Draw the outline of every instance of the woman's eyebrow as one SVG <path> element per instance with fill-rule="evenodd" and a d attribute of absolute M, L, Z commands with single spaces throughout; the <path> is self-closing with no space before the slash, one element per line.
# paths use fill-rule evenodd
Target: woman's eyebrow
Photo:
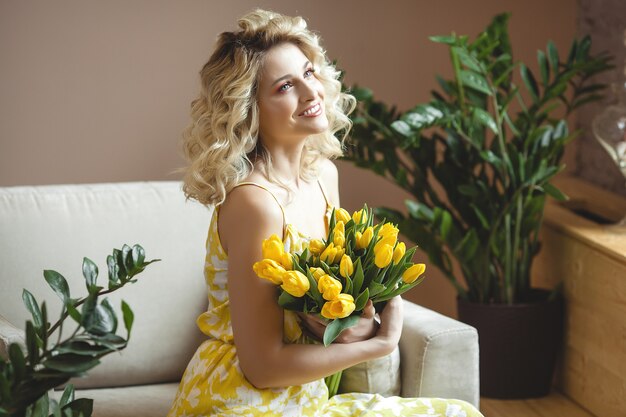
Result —
<path fill-rule="evenodd" d="M 275 80 L 272 84 L 272 86 L 286 79 L 293 77 L 293 75 L 289 74 L 287 74 Z M 306 61 L 303 66 L 303 69 L 307 69 L 306 68 L 310 63 L 310 61 Z"/>

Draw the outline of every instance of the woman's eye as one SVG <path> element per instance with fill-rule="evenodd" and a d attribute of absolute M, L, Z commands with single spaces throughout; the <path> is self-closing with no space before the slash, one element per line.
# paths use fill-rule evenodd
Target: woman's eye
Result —
<path fill-rule="evenodd" d="M 307 78 L 311 76 L 315 73 L 315 69 L 314 68 L 310 68 L 306 70 L 304 74 L 305 78 Z"/>
<path fill-rule="evenodd" d="M 280 92 L 284 92 L 287 91 L 290 86 L 291 88 L 291 83 L 286 83 L 284 84 L 280 87 L 278 91 Z"/>

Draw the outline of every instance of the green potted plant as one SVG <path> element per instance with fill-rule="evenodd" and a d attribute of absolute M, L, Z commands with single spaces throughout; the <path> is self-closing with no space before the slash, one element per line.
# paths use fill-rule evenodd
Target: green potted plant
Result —
<path fill-rule="evenodd" d="M 28 290 L 24 289 L 22 297 L 25 305 L 32 317 L 25 325 L 25 347 L 15 343 L 9 345 L 7 358 L 0 357 L 0 417 L 91 417 L 93 409 L 93 400 L 84 398 L 75 399 L 73 384 L 67 384 L 59 401 L 49 398 L 48 391 L 58 386 L 66 384 L 71 378 L 83 376 L 87 371 L 98 365 L 104 356 L 124 349 L 128 343 L 134 318 L 131 308 L 123 301 L 121 305 L 124 326 L 127 333 L 126 338 L 117 335 L 118 319 L 113 307 L 104 296 L 120 289 L 126 285 L 137 281 L 137 276 L 150 264 L 159 260 L 145 260 L 145 250 L 139 245 L 123 245 L 121 250 L 116 249 L 107 257 L 108 281 L 107 288 L 97 285 L 98 268 L 94 262 L 87 258 L 83 259 L 82 269 L 88 296 L 81 298 L 71 298 L 68 282 L 61 274 L 53 270 L 44 270 L 44 279 L 61 300 L 63 305 L 59 319 L 52 324 L 48 320 L 46 302 L 38 303 L 35 298 Z M 71 323 L 65 323 L 69 317 L 76 323 L 71 335 L 63 334 L 64 324 L 66 331 Z"/>
<path fill-rule="evenodd" d="M 360 102 L 353 116 L 352 146 L 348 147 L 346 158 L 389 179 L 413 195 L 415 200 L 406 200 L 407 215 L 389 208 L 377 208 L 376 215 L 398 224 L 406 237 L 417 243 L 457 290 L 460 319 L 478 328 L 481 347 L 481 391 L 483 395 L 502 398 L 519 398 L 545 395 L 549 391 L 562 321 L 562 310 L 558 296 L 531 287 L 530 273 L 533 259 L 540 249 L 539 234 L 547 195 L 561 201 L 566 198 L 550 181 L 564 166 L 560 163 L 565 145 L 577 135 L 569 131 L 566 119 L 571 112 L 588 102 L 599 99 L 603 85 L 591 83 L 592 76 L 611 67 L 608 54 L 590 55 L 590 37 L 574 41 L 567 57 L 560 56 L 554 44 L 548 41 L 546 51 L 537 51 L 539 77 L 524 64 L 514 61 L 507 28 L 509 13 L 495 17 L 489 26 L 472 41 L 466 36 L 433 36 L 431 40 L 448 46 L 454 74 L 452 81 L 436 77 L 442 91 L 432 91 L 432 100 L 402 113 L 374 99 L 369 89 L 355 87 L 351 90 Z M 540 363 L 533 354 L 525 361 L 522 356 L 534 348 L 548 360 Z M 529 309 L 544 311 L 519 319 L 519 315 Z M 518 69 L 522 84 L 515 84 L 513 76 Z M 552 344 L 543 341 L 543 336 L 557 338 Z"/>

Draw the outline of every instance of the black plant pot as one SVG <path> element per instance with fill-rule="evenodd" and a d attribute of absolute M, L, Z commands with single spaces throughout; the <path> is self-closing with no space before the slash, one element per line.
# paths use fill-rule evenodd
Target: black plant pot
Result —
<path fill-rule="evenodd" d="M 480 304 L 457 299 L 459 320 L 476 328 L 479 335 L 480 363 L 480 391 L 482 396 L 493 398 L 508 399 L 531 398 L 546 396 L 550 391 L 558 352 L 561 345 L 563 330 L 563 302 L 560 296 L 548 301 L 549 292 L 544 290 L 533 290 L 526 302 L 514 305 L 490 304 Z"/>

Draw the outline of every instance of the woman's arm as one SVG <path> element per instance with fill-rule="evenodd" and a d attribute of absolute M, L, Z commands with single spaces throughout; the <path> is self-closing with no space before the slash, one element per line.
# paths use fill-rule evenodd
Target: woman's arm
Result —
<path fill-rule="evenodd" d="M 383 312 L 390 318 L 382 324 L 376 336 L 370 339 L 349 344 L 315 345 L 287 344 L 283 342 L 283 311 L 277 303 L 275 285 L 256 277 L 251 266 L 262 257 L 261 245 L 263 240 L 273 234 L 282 236 L 283 226 L 282 213 L 273 198 L 265 191 L 256 187 L 238 187 L 231 192 L 220 211 L 219 227 L 222 240 L 227 243 L 229 263 L 228 272 L 228 285 L 232 326 L 241 368 L 248 380 L 258 388 L 282 387 L 301 384 L 319 379 L 358 363 L 390 353 L 398 342 L 402 324 L 401 303 Z"/>

